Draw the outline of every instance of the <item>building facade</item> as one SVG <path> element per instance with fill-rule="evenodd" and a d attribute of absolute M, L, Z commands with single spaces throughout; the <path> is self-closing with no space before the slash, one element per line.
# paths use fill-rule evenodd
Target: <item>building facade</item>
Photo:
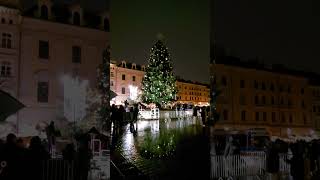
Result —
<path fill-rule="evenodd" d="M 181 104 L 191 104 L 197 106 L 209 106 L 210 99 L 209 94 L 210 92 L 209 85 L 199 83 L 195 82 L 187 81 L 179 79 L 176 82 L 177 90 L 178 88 L 177 98 L 177 102 Z"/>
<path fill-rule="evenodd" d="M 77 102 L 70 102 L 84 93 L 79 90 L 73 93 L 66 93 L 72 89 L 72 84 L 77 78 L 77 84 L 83 87 L 83 91 L 88 87 L 95 88 L 97 83 L 97 68 L 102 62 L 102 57 L 103 51 L 107 48 L 109 41 L 109 16 L 106 10 L 98 12 L 95 15 L 100 18 L 100 22 L 95 24 L 90 23 L 90 19 L 85 17 L 86 11 L 77 3 L 65 4 L 62 10 L 50 0 L 38 0 L 37 2 L 26 9 L 21 8 L 19 1 L 0 1 L 0 29 L 1 37 L 0 58 L 1 70 L 0 75 L 1 89 L 8 92 L 22 102 L 26 107 L 14 115 L 8 118 L 8 122 L 14 123 L 19 134 L 37 134 L 36 127 L 39 123 L 47 123 L 51 121 L 57 121 L 60 119 L 68 119 L 69 122 L 81 117 L 72 117 L 67 115 L 72 108 L 73 114 L 80 114 L 85 108 L 71 106 Z M 67 10 L 71 17 L 62 17 L 61 12 Z M 76 97 L 68 97 L 66 96 L 78 96 Z M 85 103 L 84 99 L 80 102 Z"/>
<path fill-rule="evenodd" d="M 211 74 L 215 76 L 216 81 L 215 85 L 221 92 L 217 99 L 217 108 L 220 118 L 216 125 L 217 128 L 234 129 L 247 130 L 251 128 L 263 128 L 272 135 L 281 137 L 296 134 L 305 136 L 313 133 L 314 121 L 312 117 L 312 95 L 309 86 L 309 80 L 301 74 L 294 72 L 290 72 L 284 69 L 275 67 L 267 68 L 258 64 L 232 63 L 226 61 L 222 63 L 216 63 L 211 65 Z"/>
<path fill-rule="evenodd" d="M 111 100 L 111 104 L 121 105 L 122 104 L 127 100 L 135 100 L 133 101 L 139 100 L 139 96 L 141 93 L 141 88 L 142 82 L 144 75 L 145 70 L 145 66 L 141 66 L 134 63 L 128 63 L 125 61 L 121 61 L 121 62 L 117 64 L 117 63 L 118 62 L 114 61 L 110 63 L 110 84 L 111 90 L 117 94 L 117 96 Z"/>
<path fill-rule="evenodd" d="M 110 80 L 111 90 L 117 94 L 117 96 L 111 100 L 111 104 L 121 105 L 126 101 L 135 100 L 139 101 L 140 99 L 142 85 L 142 81 L 144 77 L 146 67 L 143 65 L 141 66 L 134 63 L 129 63 L 125 61 L 118 62 L 114 61 L 110 63 Z M 178 89 L 177 98 L 177 102 L 183 104 L 189 104 L 201 106 L 205 106 L 209 105 L 209 89 L 208 85 L 184 80 L 181 79 L 176 81 L 176 85 Z"/>

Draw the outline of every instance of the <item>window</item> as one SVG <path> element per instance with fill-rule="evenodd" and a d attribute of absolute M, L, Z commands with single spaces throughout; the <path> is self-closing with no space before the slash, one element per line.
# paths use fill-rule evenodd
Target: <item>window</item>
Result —
<path fill-rule="evenodd" d="M 305 108 L 305 102 L 303 100 L 301 104 L 302 108 Z"/>
<path fill-rule="evenodd" d="M 288 99 L 288 106 L 291 107 L 292 107 L 292 100 L 290 99 Z"/>
<path fill-rule="evenodd" d="M 114 86 L 114 82 L 112 80 L 111 82 L 111 86 Z"/>
<path fill-rule="evenodd" d="M 76 25 L 80 25 L 80 14 L 77 12 L 76 11 L 73 15 L 73 24 Z"/>
<path fill-rule="evenodd" d="M 243 110 L 241 113 L 241 120 L 244 121 L 246 120 L 246 111 Z"/>
<path fill-rule="evenodd" d="M 270 86 L 270 89 L 273 93 L 274 89 L 274 85 L 272 83 Z"/>
<path fill-rule="evenodd" d="M 105 18 L 104 21 L 104 30 L 108 32 L 110 31 L 110 24 L 108 18 Z"/>
<path fill-rule="evenodd" d="M 283 113 L 281 113 L 281 120 L 283 124 L 286 120 L 285 117 L 285 114 Z"/>
<path fill-rule="evenodd" d="M 283 92 L 283 86 L 281 85 L 279 85 L 279 92 Z"/>
<path fill-rule="evenodd" d="M 43 103 L 47 103 L 48 101 L 48 94 L 49 90 L 48 86 L 48 82 L 38 82 L 38 88 L 37 92 L 38 98 L 38 102 Z"/>
<path fill-rule="evenodd" d="M 122 80 L 125 80 L 125 74 L 122 74 Z"/>
<path fill-rule="evenodd" d="M 263 121 L 267 121 L 267 113 L 265 112 L 263 112 Z"/>
<path fill-rule="evenodd" d="M 0 71 L 1 69 L 0 76 L 3 77 L 10 77 L 12 74 L 11 69 L 12 71 L 12 67 L 10 62 L 7 62 L 5 61 L 1 63 L 1 67 Z"/>
<path fill-rule="evenodd" d="M 280 104 L 283 105 L 284 104 L 284 100 L 282 96 L 280 99 Z"/>
<path fill-rule="evenodd" d="M 225 110 L 223 112 L 223 118 L 224 120 L 228 120 L 228 112 L 229 111 Z"/>
<path fill-rule="evenodd" d="M 259 104 L 259 97 L 257 96 L 255 96 L 255 103 L 256 105 Z"/>
<path fill-rule="evenodd" d="M 262 104 L 265 105 L 266 103 L 266 97 L 264 96 L 262 96 Z"/>
<path fill-rule="evenodd" d="M 272 122 L 275 122 L 276 120 L 276 113 L 274 112 L 272 112 Z"/>
<path fill-rule="evenodd" d="M 259 121 L 259 112 L 257 112 L 256 111 L 255 116 L 256 121 Z"/>
<path fill-rule="evenodd" d="M 227 80 L 226 77 L 223 76 L 221 80 L 221 84 L 224 86 L 228 85 L 227 84 Z"/>
<path fill-rule="evenodd" d="M 316 112 L 316 106 L 313 106 L 313 112 Z"/>
<path fill-rule="evenodd" d="M 275 104 L 275 100 L 273 96 L 271 98 L 271 104 L 274 105 Z"/>
<path fill-rule="evenodd" d="M 304 94 L 304 88 L 301 89 L 301 94 Z"/>
<path fill-rule="evenodd" d="M 9 24 L 13 24 L 13 20 L 9 20 Z"/>
<path fill-rule="evenodd" d="M 240 88 L 245 88 L 245 82 L 246 81 L 242 80 L 240 82 Z"/>
<path fill-rule="evenodd" d="M 240 95 L 240 105 L 245 105 L 246 104 L 246 100 L 244 95 Z"/>
<path fill-rule="evenodd" d="M 258 82 L 256 81 L 254 81 L 254 88 L 257 89 L 258 89 Z"/>
<path fill-rule="evenodd" d="M 307 123 L 307 118 L 305 114 L 303 114 L 303 122 L 305 126 Z"/>
<path fill-rule="evenodd" d="M 262 82 L 262 90 L 266 90 L 266 86 L 264 82 Z"/>
<path fill-rule="evenodd" d="M 292 86 L 288 85 L 288 93 L 291 93 L 291 87 Z"/>
<path fill-rule="evenodd" d="M 1 21 L 2 24 L 5 24 L 6 21 L 5 18 L 2 18 Z"/>
<path fill-rule="evenodd" d="M 125 94 L 125 89 L 126 88 L 122 87 L 122 94 Z"/>
<path fill-rule="evenodd" d="M 136 81 L 136 77 L 134 76 L 132 76 L 132 81 L 136 82 L 134 81 Z"/>
<path fill-rule="evenodd" d="M 290 113 L 289 119 L 289 123 L 292 123 L 293 122 L 293 118 L 291 114 Z"/>
<path fill-rule="evenodd" d="M 77 46 L 73 46 L 72 49 L 72 62 L 75 63 L 81 63 L 81 47 Z"/>
<path fill-rule="evenodd" d="M 1 43 L 2 41 L 2 46 L 0 47 L 5 48 L 11 49 L 12 47 L 12 35 L 8 33 L 2 33 L 2 39 Z"/>
<path fill-rule="evenodd" d="M 49 59 L 49 43 L 48 41 L 44 41 L 40 40 L 39 43 L 39 58 L 45 59 Z"/>
<path fill-rule="evenodd" d="M 40 16 L 42 19 L 46 19 L 47 21 L 48 17 L 48 10 L 47 6 L 43 5 L 41 7 L 41 12 Z"/>

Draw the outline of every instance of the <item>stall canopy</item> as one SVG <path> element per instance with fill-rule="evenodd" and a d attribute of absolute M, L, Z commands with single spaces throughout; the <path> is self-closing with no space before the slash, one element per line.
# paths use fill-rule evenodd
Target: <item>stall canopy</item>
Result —
<path fill-rule="evenodd" d="M 24 105 L 16 99 L 9 94 L 1 90 L 0 91 L 0 122 L 3 121 L 5 121 L 9 116 L 14 114 L 20 110 L 21 109 L 25 107 L 25 105 Z"/>

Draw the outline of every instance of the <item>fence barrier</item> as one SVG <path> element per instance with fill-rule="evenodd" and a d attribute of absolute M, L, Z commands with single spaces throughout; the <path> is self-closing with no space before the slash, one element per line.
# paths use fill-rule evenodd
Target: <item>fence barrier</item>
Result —
<path fill-rule="evenodd" d="M 54 160 L 48 160 L 43 162 L 42 171 L 42 180 L 74 180 L 75 166 L 74 161 L 61 160 L 52 159 Z"/>
<path fill-rule="evenodd" d="M 226 157 L 221 155 L 215 156 L 211 156 L 211 178 L 218 178 L 239 177 L 263 175 L 264 175 L 266 170 L 266 155 L 262 150 L 257 152 L 243 152 L 239 155 L 228 156 Z M 290 170 L 290 165 L 284 159 L 291 159 L 290 154 L 279 154 L 279 170 L 281 174 L 289 174 Z"/>

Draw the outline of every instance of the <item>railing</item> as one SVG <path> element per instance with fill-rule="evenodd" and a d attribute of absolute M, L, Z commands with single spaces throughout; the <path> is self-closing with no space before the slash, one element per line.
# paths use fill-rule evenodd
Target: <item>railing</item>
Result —
<path fill-rule="evenodd" d="M 239 155 L 229 156 L 226 157 L 221 155 L 217 156 L 211 156 L 211 178 L 220 178 L 237 177 L 241 177 L 261 175 L 265 174 L 266 166 L 266 154 L 262 151 L 255 152 L 243 152 Z M 291 154 L 279 154 L 279 173 L 286 175 L 290 173 L 290 164 L 287 163 L 286 160 L 291 158 Z"/>
<path fill-rule="evenodd" d="M 75 170 L 75 165 L 74 161 L 60 160 L 49 160 L 43 162 L 42 171 L 42 180 L 74 180 Z"/>

